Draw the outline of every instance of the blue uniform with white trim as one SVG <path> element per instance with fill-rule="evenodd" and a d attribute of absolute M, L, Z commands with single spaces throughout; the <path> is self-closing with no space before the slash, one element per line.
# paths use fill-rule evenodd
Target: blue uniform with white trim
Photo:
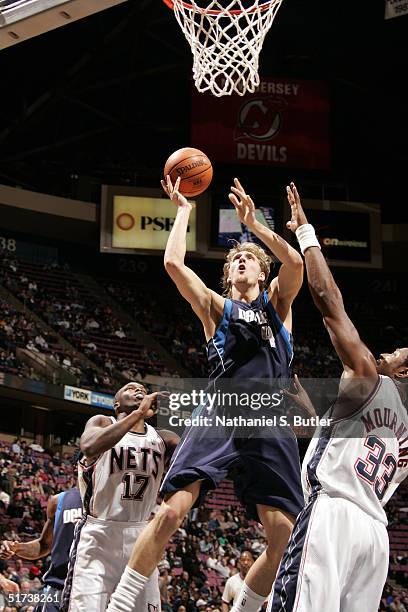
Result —
<path fill-rule="evenodd" d="M 53 540 L 51 551 L 51 564 L 48 570 L 43 577 L 43 581 L 45 585 L 41 595 L 42 599 L 36 608 L 36 612 L 54 612 L 59 609 L 61 601 L 61 595 L 68 569 L 69 557 L 70 550 L 74 537 L 74 532 L 76 524 L 82 516 L 82 501 L 78 488 L 74 487 L 63 492 L 58 495 L 57 507 L 54 520 Z"/>
<path fill-rule="evenodd" d="M 236 300 L 226 299 L 224 309 L 223 317 L 213 337 L 208 343 L 207 351 L 209 364 L 211 369 L 210 380 L 214 381 L 222 377 L 235 379 L 235 381 L 252 379 L 265 379 L 267 383 L 274 383 L 275 379 L 288 379 L 291 375 L 291 364 L 293 357 L 293 344 L 292 337 L 279 318 L 265 290 L 250 304 Z"/>
<path fill-rule="evenodd" d="M 162 493 L 167 494 L 183 488 L 196 480 L 202 480 L 201 494 L 196 504 L 200 504 L 206 492 L 217 487 L 220 482 L 228 476 L 233 479 L 237 496 L 246 508 L 249 517 L 258 520 L 256 504 L 263 504 L 279 508 L 297 516 L 304 504 L 300 475 L 300 464 L 297 441 L 290 427 L 280 426 L 279 419 L 283 414 L 284 399 L 280 391 L 290 378 L 293 353 L 293 338 L 281 321 L 268 297 L 267 291 L 263 291 L 251 304 L 226 298 L 222 319 L 213 337 L 208 343 L 207 352 L 210 369 L 208 393 L 227 393 L 238 394 L 239 398 L 231 403 L 220 402 L 213 406 L 205 404 L 196 409 L 192 416 L 208 416 L 207 425 L 187 428 L 176 450 L 169 470 L 162 484 Z M 254 410 L 241 398 L 248 396 L 252 399 L 262 393 L 268 394 L 271 399 Z M 265 425 L 266 419 L 273 419 L 273 424 Z"/>
<path fill-rule="evenodd" d="M 75 526 L 82 515 L 82 502 L 79 489 L 74 487 L 59 494 L 54 522 L 53 542 L 51 552 L 51 564 L 43 579 L 45 584 L 62 589 L 64 584 L 67 573 L 69 558 L 69 554 L 73 539 Z"/>

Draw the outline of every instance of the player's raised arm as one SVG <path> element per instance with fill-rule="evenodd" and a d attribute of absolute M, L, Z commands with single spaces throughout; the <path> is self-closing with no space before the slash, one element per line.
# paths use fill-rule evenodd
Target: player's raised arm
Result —
<path fill-rule="evenodd" d="M 268 248 L 281 263 L 278 275 L 271 283 L 270 294 L 277 292 L 277 310 L 282 320 L 285 320 L 291 305 L 296 296 L 299 291 L 303 281 L 303 262 L 301 257 L 298 252 L 294 249 L 280 236 L 275 232 L 266 227 L 257 220 L 255 214 L 255 205 L 252 199 L 245 191 L 238 179 L 235 178 L 229 197 L 235 208 L 240 222 L 245 224 Z"/>
<path fill-rule="evenodd" d="M 177 447 L 180 441 L 180 436 L 174 432 L 169 430 L 162 429 L 157 432 L 163 440 L 165 444 L 166 448 L 165 457 L 166 455 L 166 462 L 167 464 L 170 460 L 176 447 Z"/>
<path fill-rule="evenodd" d="M 0 546 L 0 558 L 6 559 L 11 558 L 14 554 L 24 559 L 34 560 L 45 556 L 50 553 L 52 545 L 55 516 L 58 502 L 58 495 L 54 495 L 49 498 L 47 506 L 46 521 L 43 527 L 42 532 L 39 537 L 34 540 L 26 542 L 3 541 Z"/>
<path fill-rule="evenodd" d="M 153 404 L 157 401 L 157 397 L 162 394 L 156 392 L 144 397 L 141 402 L 139 407 L 114 423 L 108 417 L 101 415 L 95 415 L 88 420 L 80 440 L 80 448 L 87 460 L 92 460 L 104 452 L 112 448 L 127 433 L 138 423 L 153 416 L 154 412 L 152 409 Z"/>
<path fill-rule="evenodd" d="M 341 293 L 333 277 L 321 250 L 313 228 L 308 222 L 301 204 L 300 198 L 294 183 L 287 187 L 288 200 L 291 207 L 291 220 L 287 223 L 287 227 L 296 234 L 305 260 L 309 288 L 316 306 L 320 311 L 334 347 L 345 368 L 346 373 L 359 377 L 378 378 L 374 357 L 370 351 L 361 339 L 356 328 L 346 313 Z"/>
<path fill-rule="evenodd" d="M 313 404 L 307 392 L 300 382 L 297 374 L 294 374 L 293 384 L 294 388 L 294 392 L 292 392 L 287 389 L 282 389 L 282 394 L 291 399 L 295 404 L 303 410 L 306 416 L 311 417 L 315 417 L 317 414 Z"/>
<path fill-rule="evenodd" d="M 186 243 L 187 228 L 192 205 L 179 191 L 180 177 L 173 186 L 168 175 L 165 181 L 161 181 L 162 186 L 169 197 L 178 207 L 176 218 L 167 243 L 164 258 L 165 269 L 176 285 L 180 293 L 191 305 L 194 311 L 203 323 L 207 335 L 211 337 L 213 330 L 208 329 L 213 313 L 213 309 L 222 311 L 224 299 L 208 288 L 195 272 L 185 265 Z M 216 315 L 212 318 L 217 319 Z"/>

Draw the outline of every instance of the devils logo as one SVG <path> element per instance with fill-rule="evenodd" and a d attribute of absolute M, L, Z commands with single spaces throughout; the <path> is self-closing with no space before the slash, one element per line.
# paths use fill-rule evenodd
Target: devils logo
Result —
<path fill-rule="evenodd" d="M 245 102 L 238 111 L 237 126 L 235 129 L 234 139 L 237 140 L 249 139 L 259 141 L 264 141 L 271 140 L 278 132 L 282 125 L 282 112 L 287 105 L 285 101 L 269 97 L 264 98 L 252 99 Z"/>

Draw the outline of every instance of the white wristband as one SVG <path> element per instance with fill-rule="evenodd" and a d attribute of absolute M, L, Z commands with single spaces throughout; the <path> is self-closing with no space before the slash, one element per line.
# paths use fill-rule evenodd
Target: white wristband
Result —
<path fill-rule="evenodd" d="M 310 224 L 304 224 L 299 226 L 295 233 L 303 256 L 304 252 L 305 254 L 306 249 L 310 247 L 315 246 L 321 249 L 319 242 L 316 236 L 314 227 Z"/>

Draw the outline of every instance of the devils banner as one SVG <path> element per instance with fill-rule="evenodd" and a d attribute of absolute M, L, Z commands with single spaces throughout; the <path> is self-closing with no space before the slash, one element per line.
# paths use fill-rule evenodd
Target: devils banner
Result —
<path fill-rule="evenodd" d="M 319 81 L 309 81 L 294 79 L 279 79 L 263 78 L 256 92 L 243 97 L 235 96 L 220 99 L 208 94 L 203 94 L 193 91 L 192 106 L 192 146 L 202 149 L 215 161 L 233 163 L 282 166 L 311 169 L 323 169 L 329 167 L 330 159 L 328 128 L 329 107 L 327 85 Z"/>

